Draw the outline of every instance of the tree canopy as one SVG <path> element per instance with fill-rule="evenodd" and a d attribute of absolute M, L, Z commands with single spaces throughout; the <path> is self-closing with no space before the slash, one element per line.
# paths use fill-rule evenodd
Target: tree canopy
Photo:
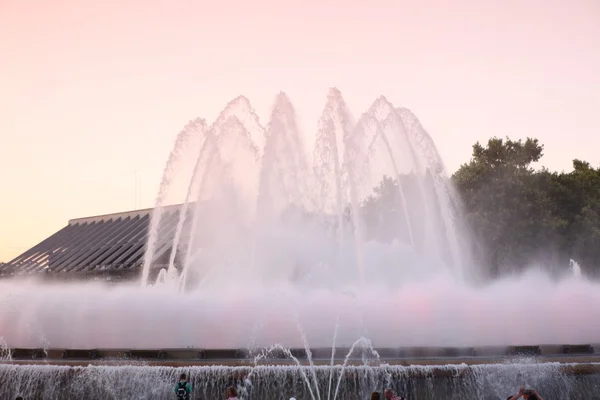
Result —
<path fill-rule="evenodd" d="M 570 259 L 577 260 L 586 276 L 600 278 L 600 168 L 594 168 L 589 162 L 574 159 L 571 171 L 553 172 L 535 165 L 543 158 L 544 147 L 537 139 L 529 138 L 519 140 L 492 138 L 485 144 L 475 143 L 470 161 L 459 168 L 451 178 L 463 206 L 463 212 L 457 213 L 476 243 L 472 252 L 480 272 L 492 278 L 520 271 L 529 266 L 536 265 L 555 273 L 565 272 Z M 410 174 L 392 178 L 386 176 L 361 205 L 365 226 L 366 238 L 387 241 L 397 238 L 428 251 L 426 242 L 414 239 L 429 238 L 432 233 L 422 228 L 428 211 L 422 204 L 438 201 L 430 175 L 424 181 L 426 185 L 419 187 L 414 175 Z M 413 230 L 413 237 L 409 239 L 407 226 Z M 405 216 L 403 209 L 410 210 Z M 405 189 L 403 194 L 398 187 Z M 400 221 L 393 224 L 388 221 Z"/>
<path fill-rule="evenodd" d="M 484 250 L 483 263 L 489 267 L 490 274 L 494 276 L 501 275 L 537 262 L 550 268 L 567 265 L 569 258 L 576 259 L 588 275 L 600 275 L 600 192 L 600 169 L 592 167 L 589 162 L 573 159 L 573 170 L 568 172 L 551 172 L 544 168 L 534 169 L 532 165 L 542 158 L 544 148 L 536 139 L 517 140 L 493 138 L 484 146 L 479 143 L 474 144 L 471 160 L 457 170 L 452 179 L 464 203 L 467 222 L 475 237 L 479 239 Z"/>

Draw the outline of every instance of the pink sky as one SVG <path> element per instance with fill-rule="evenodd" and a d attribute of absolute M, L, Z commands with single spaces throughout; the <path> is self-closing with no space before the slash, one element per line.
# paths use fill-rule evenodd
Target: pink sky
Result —
<path fill-rule="evenodd" d="M 546 145 L 544 164 L 552 169 L 569 169 L 572 157 L 600 164 L 600 3 L 596 0 L 475 0 L 271 1 L 257 1 L 58 0 L 54 1 L 0 0 L 0 181 L 2 185 L 0 215 L 0 261 L 7 261 L 65 225 L 70 218 L 134 209 L 134 170 L 142 180 L 140 207 L 152 207 L 163 167 L 176 134 L 187 121 L 201 115 L 211 120 L 230 99 L 241 93 L 249 97 L 261 118 L 266 119 L 275 94 L 284 89 L 295 104 L 305 134 L 312 137 L 329 86 L 339 87 L 353 111 L 360 113 L 381 93 L 396 105 L 412 109 L 433 137 L 450 171 L 469 159 L 472 143 L 494 136 L 537 137 Z"/>

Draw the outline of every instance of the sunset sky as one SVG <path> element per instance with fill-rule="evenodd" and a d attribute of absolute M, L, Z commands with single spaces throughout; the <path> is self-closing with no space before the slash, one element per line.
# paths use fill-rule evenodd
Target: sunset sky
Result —
<path fill-rule="evenodd" d="M 242 93 L 248 97 L 264 122 L 277 91 L 286 91 L 294 103 L 304 133 L 311 139 L 329 87 L 339 87 L 352 110 L 360 114 L 381 93 L 398 106 L 410 107 L 431 134 L 450 172 L 469 159 L 472 143 L 494 136 L 537 137 L 545 146 L 544 166 L 557 170 L 568 169 L 575 156 L 600 165 L 600 2 L 596 0 L 480 0 L 265 1 L 59 0 L 52 1 L 0 0 L 0 261 L 7 261 L 65 225 L 72 218 L 152 206 L 164 166 L 177 132 L 191 119 L 201 115 L 211 121 L 229 100 Z M 134 177 L 136 170 L 141 182 L 141 201 L 135 201 Z"/>

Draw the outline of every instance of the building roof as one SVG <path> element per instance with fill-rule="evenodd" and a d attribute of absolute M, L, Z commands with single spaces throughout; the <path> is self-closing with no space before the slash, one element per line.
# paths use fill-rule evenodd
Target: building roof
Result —
<path fill-rule="evenodd" d="M 153 208 L 69 220 L 66 226 L 27 251 L 0 267 L 0 275 L 31 274 L 43 272 L 50 273 L 68 273 L 109 271 L 117 271 L 138 268 L 142 265 Z M 158 237 L 163 238 L 173 237 L 179 218 L 180 205 L 164 207 L 160 225 Z M 170 250 L 170 246 L 161 246 L 155 258 L 160 257 Z"/>

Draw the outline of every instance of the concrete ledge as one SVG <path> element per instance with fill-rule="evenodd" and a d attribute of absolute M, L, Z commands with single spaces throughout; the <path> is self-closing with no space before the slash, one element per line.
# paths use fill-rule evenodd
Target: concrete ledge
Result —
<path fill-rule="evenodd" d="M 36 365 L 86 368 L 92 366 L 117 366 L 122 367 L 131 366 L 188 368 L 193 367 L 217 367 L 227 369 L 226 374 L 230 374 L 232 379 L 243 380 L 253 369 L 254 365 L 243 361 L 209 362 L 195 362 L 191 361 L 163 360 L 150 361 L 141 363 L 124 360 L 39 360 L 0 361 L 0 365 L 8 365 L 29 366 Z M 410 360 L 386 363 L 382 368 L 405 367 L 402 374 L 412 378 L 420 379 L 429 378 L 468 378 L 480 372 L 475 366 L 487 366 L 500 365 L 511 366 L 498 359 L 450 359 L 441 360 Z M 544 362 L 563 362 L 557 368 L 559 372 L 565 375 L 595 375 L 600 374 L 600 356 L 586 359 L 580 358 L 559 359 L 553 358 L 544 359 L 537 365 L 543 365 Z M 280 360 L 266 364 L 260 363 L 258 367 L 276 366 L 285 367 L 299 367 L 294 363 Z M 321 360 L 314 363 L 317 368 L 330 368 L 329 361 Z M 360 375 L 360 370 L 349 368 L 344 372 L 351 377 Z M 355 360 L 349 362 L 348 367 L 360 367 L 365 365 Z M 304 362 L 301 367 L 309 367 Z M 376 365 L 372 368 L 381 368 Z M 335 366 L 339 367 L 339 363 Z"/>
<path fill-rule="evenodd" d="M 542 354 L 542 350 L 540 346 L 510 346 L 507 351 L 507 355 L 512 356 L 534 356 Z"/>
<path fill-rule="evenodd" d="M 198 352 L 200 359 L 207 360 L 232 359 L 243 359 L 248 358 L 250 352 L 245 349 L 203 349 Z M 170 355 L 178 351 L 169 351 Z"/>
<path fill-rule="evenodd" d="M 150 360 L 159 359 L 165 359 L 169 356 L 165 351 L 161 350 L 128 350 L 125 354 L 125 358 L 136 359 Z"/>
<path fill-rule="evenodd" d="M 595 353 L 595 348 L 591 345 L 563 345 L 561 349 L 563 354 L 591 354 Z"/>
<path fill-rule="evenodd" d="M 166 360 L 180 362 L 192 362 L 203 364 L 210 364 L 215 361 L 224 362 L 240 362 L 247 365 L 252 363 L 257 355 L 264 354 L 269 361 L 281 361 L 285 363 L 292 360 L 282 351 L 277 349 L 268 352 L 263 349 L 256 349 L 252 351 L 245 349 L 89 349 L 43 349 L 11 348 L 10 355 L 13 360 L 86 360 L 128 360 L 147 361 Z M 550 345 L 528 346 L 448 348 L 434 347 L 391 348 L 375 348 L 381 360 L 386 362 L 393 361 L 400 363 L 410 360 L 440 360 L 499 359 L 510 357 L 524 357 L 559 358 L 563 357 L 574 358 L 600 358 L 600 353 L 594 352 L 600 345 L 584 344 L 575 345 Z M 331 361 L 332 348 L 310 349 L 314 361 L 322 360 Z M 350 356 L 348 360 L 362 360 L 363 355 L 370 359 L 374 358 L 371 350 L 356 348 Z M 291 354 L 302 362 L 307 360 L 306 348 L 290 349 Z M 334 360 L 344 360 L 349 352 L 350 348 L 336 348 Z"/>
<path fill-rule="evenodd" d="M 39 359 L 47 357 L 47 352 L 43 349 L 27 349 L 15 348 L 15 349 L 9 349 L 10 355 L 13 359 Z"/>

